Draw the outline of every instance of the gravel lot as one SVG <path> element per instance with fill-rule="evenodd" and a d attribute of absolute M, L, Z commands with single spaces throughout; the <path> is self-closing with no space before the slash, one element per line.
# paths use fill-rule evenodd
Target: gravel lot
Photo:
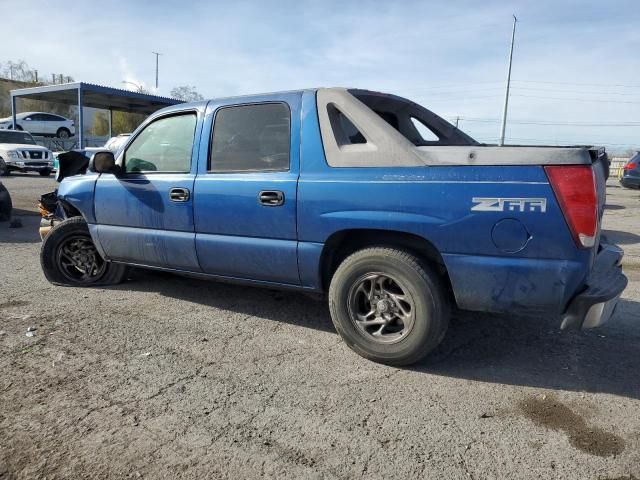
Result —
<path fill-rule="evenodd" d="M 0 224 L 0 478 L 247 478 L 380 478 L 530 478 L 629 479 L 640 477 L 640 194 L 610 183 L 605 225 L 609 236 L 626 249 L 625 270 L 631 280 L 613 320 L 602 328 L 586 332 L 560 332 L 558 319 L 464 314 L 454 320 L 443 345 L 420 365 L 405 370 L 370 363 L 351 352 L 334 332 L 325 303 L 300 294 L 226 285 L 159 273 L 135 271 L 130 281 L 114 288 L 81 289 L 53 287 L 46 282 L 40 270 L 35 202 L 39 194 L 53 189 L 53 180 L 31 175 L 16 175 L 4 179 L 24 228 L 10 229 L 7 223 Z M 32 337 L 26 336 L 28 327 L 37 327 Z"/>

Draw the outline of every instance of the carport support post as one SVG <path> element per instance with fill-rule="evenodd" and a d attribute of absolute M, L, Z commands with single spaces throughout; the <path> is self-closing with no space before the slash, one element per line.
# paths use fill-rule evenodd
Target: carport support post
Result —
<path fill-rule="evenodd" d="M 83 94 L 82 87 L 80 84 L 78 87 L 78 108 L 79 130 L 79 148 L 82 149 L 84 145 L 83 146 L 84 138 L 84 126 L 83 103 Z"/>
<path fill-rule="evenodd" d="M 11 95 L 11 99 L 12 119 L 12 129 L 16 131 L 16 98 L 12 93 Z"/>
<path fill-rule="evenodd" d="M 113 110 L 111 109 L 109 109 L 108 122 L 108 126 L 109 138 L 112 138 L 112 126 L 113 114 Z"/>

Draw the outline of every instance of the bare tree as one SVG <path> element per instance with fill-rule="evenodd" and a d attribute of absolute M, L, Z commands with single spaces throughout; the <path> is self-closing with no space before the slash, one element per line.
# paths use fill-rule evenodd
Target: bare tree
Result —
<path fill-rule="evenodd" d="M 195 86 L 183 85 L 185 86 L 178 86 L 173 88 L 170 92 L 171 97 L 182 100 L 186 102 L 190 102 L 203 100 L 205 98 L 200 94 L 198 93 Z"/>

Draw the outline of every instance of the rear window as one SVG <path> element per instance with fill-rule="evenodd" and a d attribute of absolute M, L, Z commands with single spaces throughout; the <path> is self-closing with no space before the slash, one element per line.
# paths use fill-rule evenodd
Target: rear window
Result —
<path fill-rule="evenodd" d="M 0 143 L 5 144 L 24 144 L 35 145 L 36 143 L 32 136 L 26 132 L 4 130 L 0 130 Z"/>
<path fill-rule="evenodd" d="M 349 92 L 373 111 L 407 139 L 416 146 L 457 145 L 461 146 L 478 145 L 476 141 L 437 115 L 425 108 L 415 103 L 397 96 L 362 90 L 349 90 Z"/>

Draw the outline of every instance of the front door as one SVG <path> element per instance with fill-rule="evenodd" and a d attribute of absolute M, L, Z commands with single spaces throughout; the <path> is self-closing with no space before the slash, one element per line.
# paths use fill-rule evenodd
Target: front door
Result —
<path fill-rule="evenodd" d="M 184 111 L 157 118 L 148 124 L 128 145 L 122 156 L 123 173 L 119 175 L 102 174 L 96 183 L 95 200 L 95 213 L 97 224 L 97 234 L 106 256 L 110 259 L 129 263 L 191 271 L 199 271 L 194 242 L 193 192 L 197 154 L 194 142 L 197 138 L 198 113 L 194 111 Z"/>
<path fill-rule="evenodd" d="M 197 256 L 204 272 L 220 276 L 296 285 L 300 283 L 297 265 L 296 200 L 299 165 L 300 97 L 296 94 L 285 94 L 275 97 L 255 97 L 250 105 L 209 104 L 205 132 L 213 126 L 213 132 L 208 142 L 202 142 L 201 156 L 208 156 L 209 162 L 201 165 L 195 184 L 195 219 Z"/>

